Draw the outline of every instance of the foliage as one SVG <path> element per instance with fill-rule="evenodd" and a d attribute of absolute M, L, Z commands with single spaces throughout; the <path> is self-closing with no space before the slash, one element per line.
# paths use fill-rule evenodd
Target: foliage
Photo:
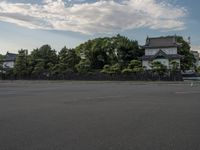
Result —
<path fill-rule="evenodd" d="M 171 70 L 172 72 L 176 72 L 180 70 L 179 64 L 180 65 L 179 63 L 175 61 L 171 61 L 170 63 L 171 67 Z"/>
<path fill-rule="evenodd" d="M 128 65 L 128 67 L 122 70 L 122 73 L 126 74 L 133 73 L 137 73 L 145 71 L 144 70 L 142 66 L 142 65 L 141 61 L 137 60 L 132 60 Z"/>
<path fill-rule="evenodd" d="M 132 41 L 127 38 L 123 36 L 118 35 L 110 38 L 107 37 L 103 38 L 97 38 L 93 40 L 90 40 L 84 43 L 77 47 L 76 46 L 76 51 L 79 55 L 80 56 L 84 56 L 87 60 L 91 62 L 91 68 L 94 69 L 102 69 L 104 65 L 108 64 L 109 65 L 120 64 L 121 67 L 126 67 L 131 60 L 134 59 L 138 59 L 138 57 L 140 57 L 144 54 L 144 50 L 139 48 L 138 43 L 137 41 Z"/>
<path fill-rule="evenodd" d="M 91 71 L 90 65 L 90 62 L 86 60 L 82 60 L 79 62 L 80 63 L 75 66 L 75 67 L 79 74 L 80 73 L 82 74 L 87 73 Z"/>
<path fill-rule="evenodd" d="M 22 78 L 28 75 L 28 50 L 26 50 L 22 49 L 18 51 L 18 56 L 17 54 L 16 60 L 13 71 L 14 71 L 14 74 L 19 77 Z"/>
<path fill-rule="evenodd" d="M 133 73 L 133 70 L 128 68 L 126 68 L 122 70 L 122 74 L 129 74 Z"/>
<path fill-rule="evenodd" d="M 2 72 L 3 68 L 3 61 L 5 57 L 5 56 L 0 54 L 0 72 Z"/>
<path fill-rule="evenodd" d="M 108 65 L 104 65 L 104 66 L 101 72 L 104 73 L 111 74 L 120 73 L 121 72 L 121 68 L 119 64 L 115 64 L 110 66 Z"/>
<path fill-rule="evenodd" d="M 0 54 L 0 79 L 4 78 L 3 77 L 3 59 L 4 59 L 3 55 Z"/>
<path fill-rule="evenodd" d="M 75 70 L 75 65 L 79 63 L 80 62 L 80 58 L 76 53 L 74 49 L 67 49 L 65 46 L 59 53 L 58 58 L 59 56 L 59 64 L 61 71 L 70 70 Z"/>
<path fill-rule="evenodd" d="M 44 45 L 39 48 L 33 50 L 29 56 L 26 50 L 20 50 L 13 70 L 9 70 L 6 75 L 10 76 L 15 75 L 20 78 L 33 76 L 38 77 L 44 76 L 46 77 L 50 76 L 55 76 L 64 77 L 68 73 L 74 73 L 87 74 L 93 72 L 100 72 L 110 74 L 120 74 L 139 73 L 145 71 L 140 60 L 139 62 L 139 58 L 144 55 L 144 50 L 139 46 L 137 41 L 131 40 L 121 35 L 117 35 L 112 37 L 97 38 L 86 42 L 78 46 L 74 49 L 70 49 L 63 47 L 58 54 L 49 45 Z M 178 49 L 178 54 L 179 54 L 185 57 L 181 61 L 181 69 L 184 70 L 189 69 L 194 66 L 194 57 L 190 51 L 190 45 L 182 38 L 184 37 L 177 36 L 177 42 L 183 44 Z M 152 64 L 153 72 L 160 75 L 164 75 L 167 71 L 167 67 L 158 62 L 153 62 Z M 177 70 L 180 65 L 172 61 L 171 64 L 171 70 L 173 71 Z M 0 55 L 0 63 L 4 56 Z M 0 69 L 3 69 L 1 62 L 0 64 Z M 196 70 L 200 70 L 199 68 Z"/>
<path fill-rule="evenodd" d="M 200 67 L 199 68 L 198 66 L 197 71 L 200 75 Z"/>
<path fill-rule="evenodd" d="M 31 54 L 30 56 L 29 63 L 30 70 L 31 74 L 35 75 L 37 74 L 42 75 L 46 75 L 50 74 L 53 66 L 57 64 L 58 60 L 58 58 L 55 50 L 54 50 L 48 45 L 44 45 L 38 49 L 34 49 Z"/>
<path fill-rule="evenodd" d="M 164 75 L 166 73 L 167 69 L 167 67 L 161 63 L 157 61 L 153 61 L 151 64 L 152 69 L 154 73 L 156 73 L 160 75 Z"/>
<path fill-rule="evenodd" d="M 177 42 L 181 44 L 180 48 L 179 46 L 178 49 L 178 54 L 182 55 L 184 57 L 181 61 L 181 69 L 184 70 L 188 70 L 192 67 L 194 67 L 195 59 L 193 55 L 190 51 L 190 47 L 189 43 L 184 40 L 183 37 L 179 36 L 177 36 Z"/>

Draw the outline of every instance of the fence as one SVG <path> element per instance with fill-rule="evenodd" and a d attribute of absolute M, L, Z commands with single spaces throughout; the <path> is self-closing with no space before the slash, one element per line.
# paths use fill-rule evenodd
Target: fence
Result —
<path fill-rule="evenodd" d="M 181 73 L 173 73 L 169 72 L 163 75 L 161 75 L 151 72 L 143 72 L 141 73 L 120 74 L 113 74 L 95 73 L 89 73 L 85 74 L 71 73 L 64 74 L 50 75 L 45 74 L 38 76 L 33 76 L 19 77 L 12 75 L 1 75 L 1 77 L 0 78 L 4 80 L 21 80 L 19 79 L 26 80 L 86 80 L 90 81 L 94 80 L 99 81 L 182 81 L 183 79 Z"/>

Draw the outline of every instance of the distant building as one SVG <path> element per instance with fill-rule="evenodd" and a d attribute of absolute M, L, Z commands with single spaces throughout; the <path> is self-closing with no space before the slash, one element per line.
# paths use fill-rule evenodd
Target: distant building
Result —
<path fill-rule="evenodd" d="M 10 69 L 14 68 L 14 65 L 16 60 L 17 54 L 15 54 L 7 52 L 7 55 L 6 53 L 5 58 L 3 62 L 3 68 L 6 69 Z"/>
<path fill-rule="evenodd" d="M 197 51 L 192 51 L 190 52 L 194 55 L 195 61 L 195 65 L 196 67 L 200 67 L 200 59 L 199 52 Z"/>
<path fill-rule="evenodd" d="M 176 36 L 171 36 L 167 37 L 161 37 L 151 38 L 147 37 L 146 42 L 146 44 L 142 47 L 145 48 L 145 54 L 142 58 L 142 62 L 143 66 L 144 67 L 148 70 L 151 70 L 151 63 L 155 61 L 157 61 L 161 63 L 167 67 L 169 69 L 170 69 L 172 60 L 173 61 L 176 61 L 179 65 L 179 69 L 180 67 L 180 61 L 182 57 L 182 56 L 177 53 L 177 48 L 181 46 L 181 44 L 176 41 Z"/>

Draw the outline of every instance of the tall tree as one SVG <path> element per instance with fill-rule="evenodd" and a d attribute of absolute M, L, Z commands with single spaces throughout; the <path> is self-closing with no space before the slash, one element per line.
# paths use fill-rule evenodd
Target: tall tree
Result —
<path fill-rule="evenodd" d="M 28 58 L 28 50 L 27 50 L 22 49 L 18 51 L 18 53 L 14 67 L 14 71 L 13 69 L 14 74 L 18 76 L 20 78 L 24 78 L 28 73 L 28 60 L 27 62 Z"/>
<path fill-rule="evenodd" d="M 84 56 L 91 64 L 91 68 L 94 69 L 102 69 L 104 65 L 108 64 L 109 65 L 120 64 L 122 68 L 123 67 L 127 66 L 130 61 L 134 59 L 138 59 L 140 57 L 144 54 L 144 50 L 139 48 L 137 41 L 132 41 L 127 38 L 123 36 L 118 35 L 113 37 L 97 38 L 93 40 L 90 40 L 84 43 L 77 47 L 76 46 L 76 50 L 80 56 Z"/>
<path fill-rule="evenodd" d="M 177 36 L 177 42 L 181 44 L 181 45 L 178 49 L 178 54 L 182 55 L 183 56 L 185 57 L 181 60 L 181 69 L 184 70 L 190 69 L 190 68 L 194 66 L 194 64 L 195 60 L 193 55 L 190 51 L 190 46 L 188 42 L 183 39 L 183 37 L 179 36 Z"/>
<path fill-rule="evenodd" d="M 38 49 L 34 49 L 31 54 L 30 57 L 30 62 L 31 72 L 36 75 L 36 73 L 41 74 L 50 74 L 51 71 L 53 66 L 57 64 L 58 62 L 58 58 L 55 50 L 52 49 L 51 46 L 47 45 L 44 45 Z"/>
<path fill-rule="evenodd" d="M 59 64 L 62 64 L 66 67 L 62 68 L 66 70 L 69 69 L 74 71 L 75 69 L 75 65 L 79 63 L 80 59 L 80 58 L 76 53 L 74 49 L 68 49 L 65 47 L 63 48 L 62 48 L 61 52 L 60 50 L 58 57 L 59 55 Z"/>
<path fill-rule="evenodd" d="M 138 42 L 136 41 L 129 40 L 129 39 L 123 36 L 117 35 L 118 36 L 114 37 L 117 53 L 118 58 L 118 62 L 120 63 L 123 68 L 127 66 L 131 60 L 135 59 L 136 60 L 144 54 L 144 50 L 139 48 Z"/>
<path fill-rule="evenodd" d="M 3 64 L 4 56 L 0 54 L 0 79 L 4 78 L 3 77 Z"/>

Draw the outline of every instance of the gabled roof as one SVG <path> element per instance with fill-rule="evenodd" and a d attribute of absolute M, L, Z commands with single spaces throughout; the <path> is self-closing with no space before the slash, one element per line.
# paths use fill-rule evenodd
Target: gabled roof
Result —
<path fill-rule="evenodd" d="M 4 60 L 5 62 L 8 61 L 15 61 L 17 56 L 17 54 L 7 52 L 7 53 Z"/>
<path fill-rule="evenodd" d="M 158 48 L 173 47 L 178 47 L 182 45 L 176 41 L 176 36 L 168 36 L 166 37 L 161 37 L 151 38 L 147 37 L 146 42 L 146 44 L 142 47 L 147 48 Z"/>
<path fill-rule="evenodd" d="M 160 50 L 154 55 L 144 55 L 142 58 L 142 60 L 148 60 L 152 61 L 153 60 L 161 57 L 162 58 L 171 59 L 169 60 L 177 59 L 181 59 L 184 57 L 178 54 L 166 54 L 164 51 Z"/>
<path fill-rule="evenodd" d="M 168 57 L 166 53 L 164 51 L 160 50 L 153 56 L 153 60 L 154 59 L 161 57 L 166 58 Z"/>

